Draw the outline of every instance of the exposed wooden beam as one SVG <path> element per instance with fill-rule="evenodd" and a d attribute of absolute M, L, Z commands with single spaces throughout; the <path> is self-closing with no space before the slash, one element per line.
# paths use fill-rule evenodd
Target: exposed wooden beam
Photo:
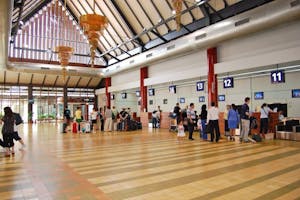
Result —
<path fill-rule="evenodd" d="M 68 84 L 70 80 L 71 76 L 68 76 L 68 78 L 65 84 L 66 87 L 68 87 Z"/>
<path fill-rule="evenodd" d="M 27 59 L 9 57 L 8 60 L 11 62 L 29 63 L 35 63 L 46 64 L 59 65 L 61 64 L 57 61 L 38 60 L 34 59 L 30 59 L 26 58 Z M 69 66 L 84 67 L 90 68 L 90 65 L 81 63 L 69 63 Z M 107 66 L 99 65 L 95 65 L 94 68 L 104 68 Z"/>
<path fill-rule="evenodd" d="M 57 82 L 59 77 L 59 75 L 57 75 L 53 85 L 53 87 L 56 87 Z"/>
<path fill-rule="evenodd" d="M 45 74 L 43 79 L 42 86 L 43 88 L 44 86 L 44 85 L 46 78 L 47 75 Z"/>
<path fill-rule="evenodd" d="M 41 84 L 33 84 L 29 85 L 31 84 L 20 83 L 19 86 L 28 86 L 37 87 L 41 87 Z M 8 83 L 4 84 L 4 82 L 0 82 L 0 85 L 11 86 L 16 86 L 16 84 L 14 83 Z M 63 86 L 56 86 L 54 87 L 53 85 L 49 84 L 45 84 L 44 87 L 60 88 L 63 88 Z M 86 87 L 84 86 L 79 86 L 81 87 L 78 86 L 77 88 L 85 88 L 86 90 Z M 90 89 L 99 89 L 96 87 L 89 87 L 91 88 L 87 88 Z"/>
<path fill-rule="evenodd" d="M 80 77 L 77 82 L 75 86 L 75 88 L 78 88 L 78 86 L 82 78 L 83 77 Z"/>
<path fill-rule="evenodd" d="M 32 85 L 34 74 L 33 75 L 32 73 L 31 78 L 29 85 Z"/>
<path fill-rule="evenodd" d="M 20 73 L 18 73 L 17 84 L 18 85 L 19 85 L 20 77 Z"/>
<path fill-rule="evenodd" d="M 88 82 L 86 86 L 87 89 L 89 85 L 93 78 L 94 77 L 91 77 Z"/>

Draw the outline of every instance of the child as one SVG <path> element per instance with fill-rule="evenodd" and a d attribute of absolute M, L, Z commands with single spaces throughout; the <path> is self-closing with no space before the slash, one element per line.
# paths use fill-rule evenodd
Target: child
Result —
<path fill-rule="evenodd" d="M 202 131 L 202 122 L 199 114 L 199 118 L 197 122 L 197 127 L 199 131 L 199 136 L 201 140 L 202 137 L 202 133 L 201 135 Z"/>
<path fill-rule="evenodd" d="M 180 122 L 179 120 L 178 126 L 178 130 L 177 139 L 180 144 L 181 139 L 183 142 L 183 140 L 185 136 L 184 128 L 182 119 Z"/>

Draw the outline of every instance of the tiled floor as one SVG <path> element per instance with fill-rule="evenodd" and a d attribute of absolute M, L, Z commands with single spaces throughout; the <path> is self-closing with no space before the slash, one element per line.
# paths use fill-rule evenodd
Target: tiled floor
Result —
<path fill-rule="evenodd" d="M 122 132 L 87 134 L 59 134 L 60 126 L 49 123 L 29 126 L 25 124 L 20 133 L 29 147 L 23 152 L 17 152 L 15 156 L 6 158 L 0 153 L 0 199 L 84 199 L 119 200 L 123 199 L 138 200 L 146 199 L 153 200 L 164 200 L 240 199 L 259 199 L 263 200 L 272 199 L 300 199 L 300 143 L 288 141 L 271 141 L 259 144 L 242 144 L 230 142 L 223 140 L 217 144 L 198 140 L 192 141 L 185 140 L 182 144 L 177 144 L 175 134 L 164 130 L 147 130 L 131 132 Z M 198 138 L 198 133 L 193 137 Z"/>

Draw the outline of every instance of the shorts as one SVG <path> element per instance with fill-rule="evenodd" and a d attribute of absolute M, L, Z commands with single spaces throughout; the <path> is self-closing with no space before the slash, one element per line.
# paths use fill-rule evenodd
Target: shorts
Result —
<path fill-rule="evenodd" d="M 19 136 L 17 131 L 12 134 L 12 138 L 17 141 L 21 140 L 23 139 Z"/>
<path fill-rule="evenodd" d="M 97 122 L 97 120 L 92 120 L 92 124 L 96 124 Z"/>

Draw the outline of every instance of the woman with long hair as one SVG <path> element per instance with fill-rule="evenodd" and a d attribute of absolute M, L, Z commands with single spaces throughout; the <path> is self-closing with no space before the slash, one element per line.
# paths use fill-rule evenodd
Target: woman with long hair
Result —
<path fill-rule="evenodd" d="M 4 146 L 6 150 L 5 155 L 6 156 L 10 156 L 10 153 L 14 154 L 14 151 L 10 152 L 10 148 L 14 146 L 13 140 L 14 126 L 15 120 L 13 114 L 13 113 L 10 107 L 5 107 L 4 110 L 4 115 L 2 119 L 1 120 L 4 124 L 2 128 L 3 140 Z"/>

